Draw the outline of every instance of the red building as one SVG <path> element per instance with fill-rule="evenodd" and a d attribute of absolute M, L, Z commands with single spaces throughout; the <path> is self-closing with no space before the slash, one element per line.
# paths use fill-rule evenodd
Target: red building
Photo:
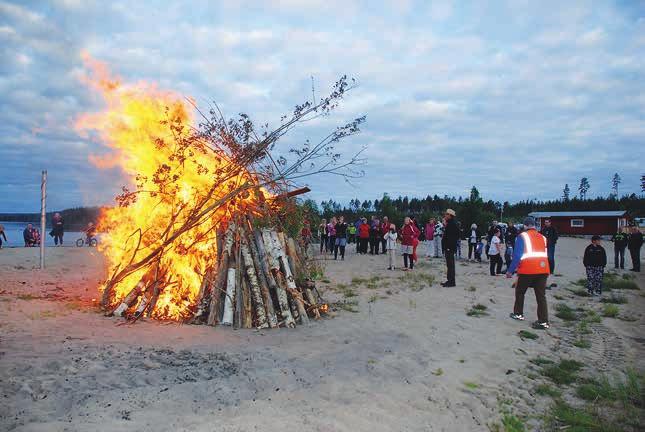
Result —
<path fill-rule="evenodd" d="M 626 211 L 582 211 L 578 212 L 533 212 L 528 215 L 535 218 L 538 227 L 542 227 L 545 219 L 551 220 L 552 225 L 557 229 L 560 234 L 575 235 L 607 235 L 614 234 L 620 228 L 626 226 L 628 220 Z"/>

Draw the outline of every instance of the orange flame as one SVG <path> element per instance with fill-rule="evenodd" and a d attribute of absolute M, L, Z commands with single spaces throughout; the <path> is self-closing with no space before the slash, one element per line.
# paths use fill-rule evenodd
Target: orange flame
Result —
<path fill-rule="evenodd" d="M 206 166 L 210 173 L 231 163 L 228 157 L 212 152 L 198 152 L 181 162 L 172 156 L 172 145 L 159 146 L 159 140 L 173 143 L 190 133 L 193 115 L 184 97 L 172 92 L 159 90 L 154 84 L 142 82 L 130 84 L 111 76 L 106 65 L 83 54 L 86 65 L 93 73 L 82 81 L 103 97 L 106 107 L 102 112 L 81 115 L 74 124 L 79 132 L 94 131 L 113 152 L 105 156 L 90 155 L 90 161 L 99 167 L 117 166 L 138 185 L 138 190 L 156 190 L 154 179 L 160 166 L 167 165 L 172 173 L 179 175 L 174 195 L 170 196 L 147 193 L 139 193 L 136 201 L 128 206 L 109 208 L 102 213 L 98 227 L 104 233 L 98 249 L 106 256 L 110 275 L 130 262 L 139 260 L 162 243 L 165 230 L 175 214 L 173 226 L 181 226 L 188 215 L 177 210 L 205 197 L 214 179 L 203 171 Z M 208 267 L 214 265 L 217 258 L 215 224 L 226 220 L 230 212 L 242 212 L 256 204 L 257 194 L 249 194 L 235 201 L 234 208 L 218 210 L 209 221 L 189 230 L 165 248 L 159 265 L 165 278 L 162 290 L 152 315 L 159 318 L 180 319 L 187 317 L 190 312 L 189 307 L 196 302 L 202 277 Z M 113 303 L 121 301 L 151 267 L 144 267 L 128 276 L 114 286 Z M 235 186 L 254 178 L 243 168 L 239 175 L 223 182 L 209 199 L 209 204 L 225 195 Z M 160 122 L 172 119 L 186 126 L 172 134 L 168 125 Z M 136 245 L 140 241 L 141 249 L 132 256 Z"/>

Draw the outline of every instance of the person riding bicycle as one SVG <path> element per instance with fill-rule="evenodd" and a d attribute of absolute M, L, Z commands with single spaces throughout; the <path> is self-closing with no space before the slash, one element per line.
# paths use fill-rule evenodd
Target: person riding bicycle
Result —
<path fill-rule="evenodd" d="M 90 244 L 91 240 L 95 238 L 96 236 L 96 227 L 93 222 L 89 222 L 87 227 L 84 231 L 86 235 L 86 240 L 87 244 Z"/>

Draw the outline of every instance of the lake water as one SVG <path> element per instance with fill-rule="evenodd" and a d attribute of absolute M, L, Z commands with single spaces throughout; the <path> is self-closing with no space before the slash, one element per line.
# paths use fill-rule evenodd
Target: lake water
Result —
<path fill-rule="evenodd" d="M 8 240 L 6 243 L 2 237 L 3 247 L 24 247 L 23 232 L 28 223 L 26 222 L 6 222 L 0 221 L 0 223 L 4 226 L 6 235 Z M 84 238 L 84 234 L 78 231 L 65 231 L 63 239 L 64 241 L 64 246 L 75 246 L 75 243 L 78 238 Z M 48 234 L 52 228 L 48 225 L 43 237 L 42 232 L 40 236 L 45 238 L 45 246 L 54 246 L 54 239 Z M 40 230 L 40 224 L 34 224 L 34 226 Z"/>

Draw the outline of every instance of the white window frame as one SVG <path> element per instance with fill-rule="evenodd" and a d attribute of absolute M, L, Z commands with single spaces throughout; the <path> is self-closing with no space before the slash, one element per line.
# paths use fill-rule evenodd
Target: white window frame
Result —
<path fill-rule="evenodd" d="M 571 219 L 570 222 L 570 227 L 575 228 L 584 228 L 584 219 Z M 574 224 L 574 222 L 581 222 L 578 224 Z"/>

